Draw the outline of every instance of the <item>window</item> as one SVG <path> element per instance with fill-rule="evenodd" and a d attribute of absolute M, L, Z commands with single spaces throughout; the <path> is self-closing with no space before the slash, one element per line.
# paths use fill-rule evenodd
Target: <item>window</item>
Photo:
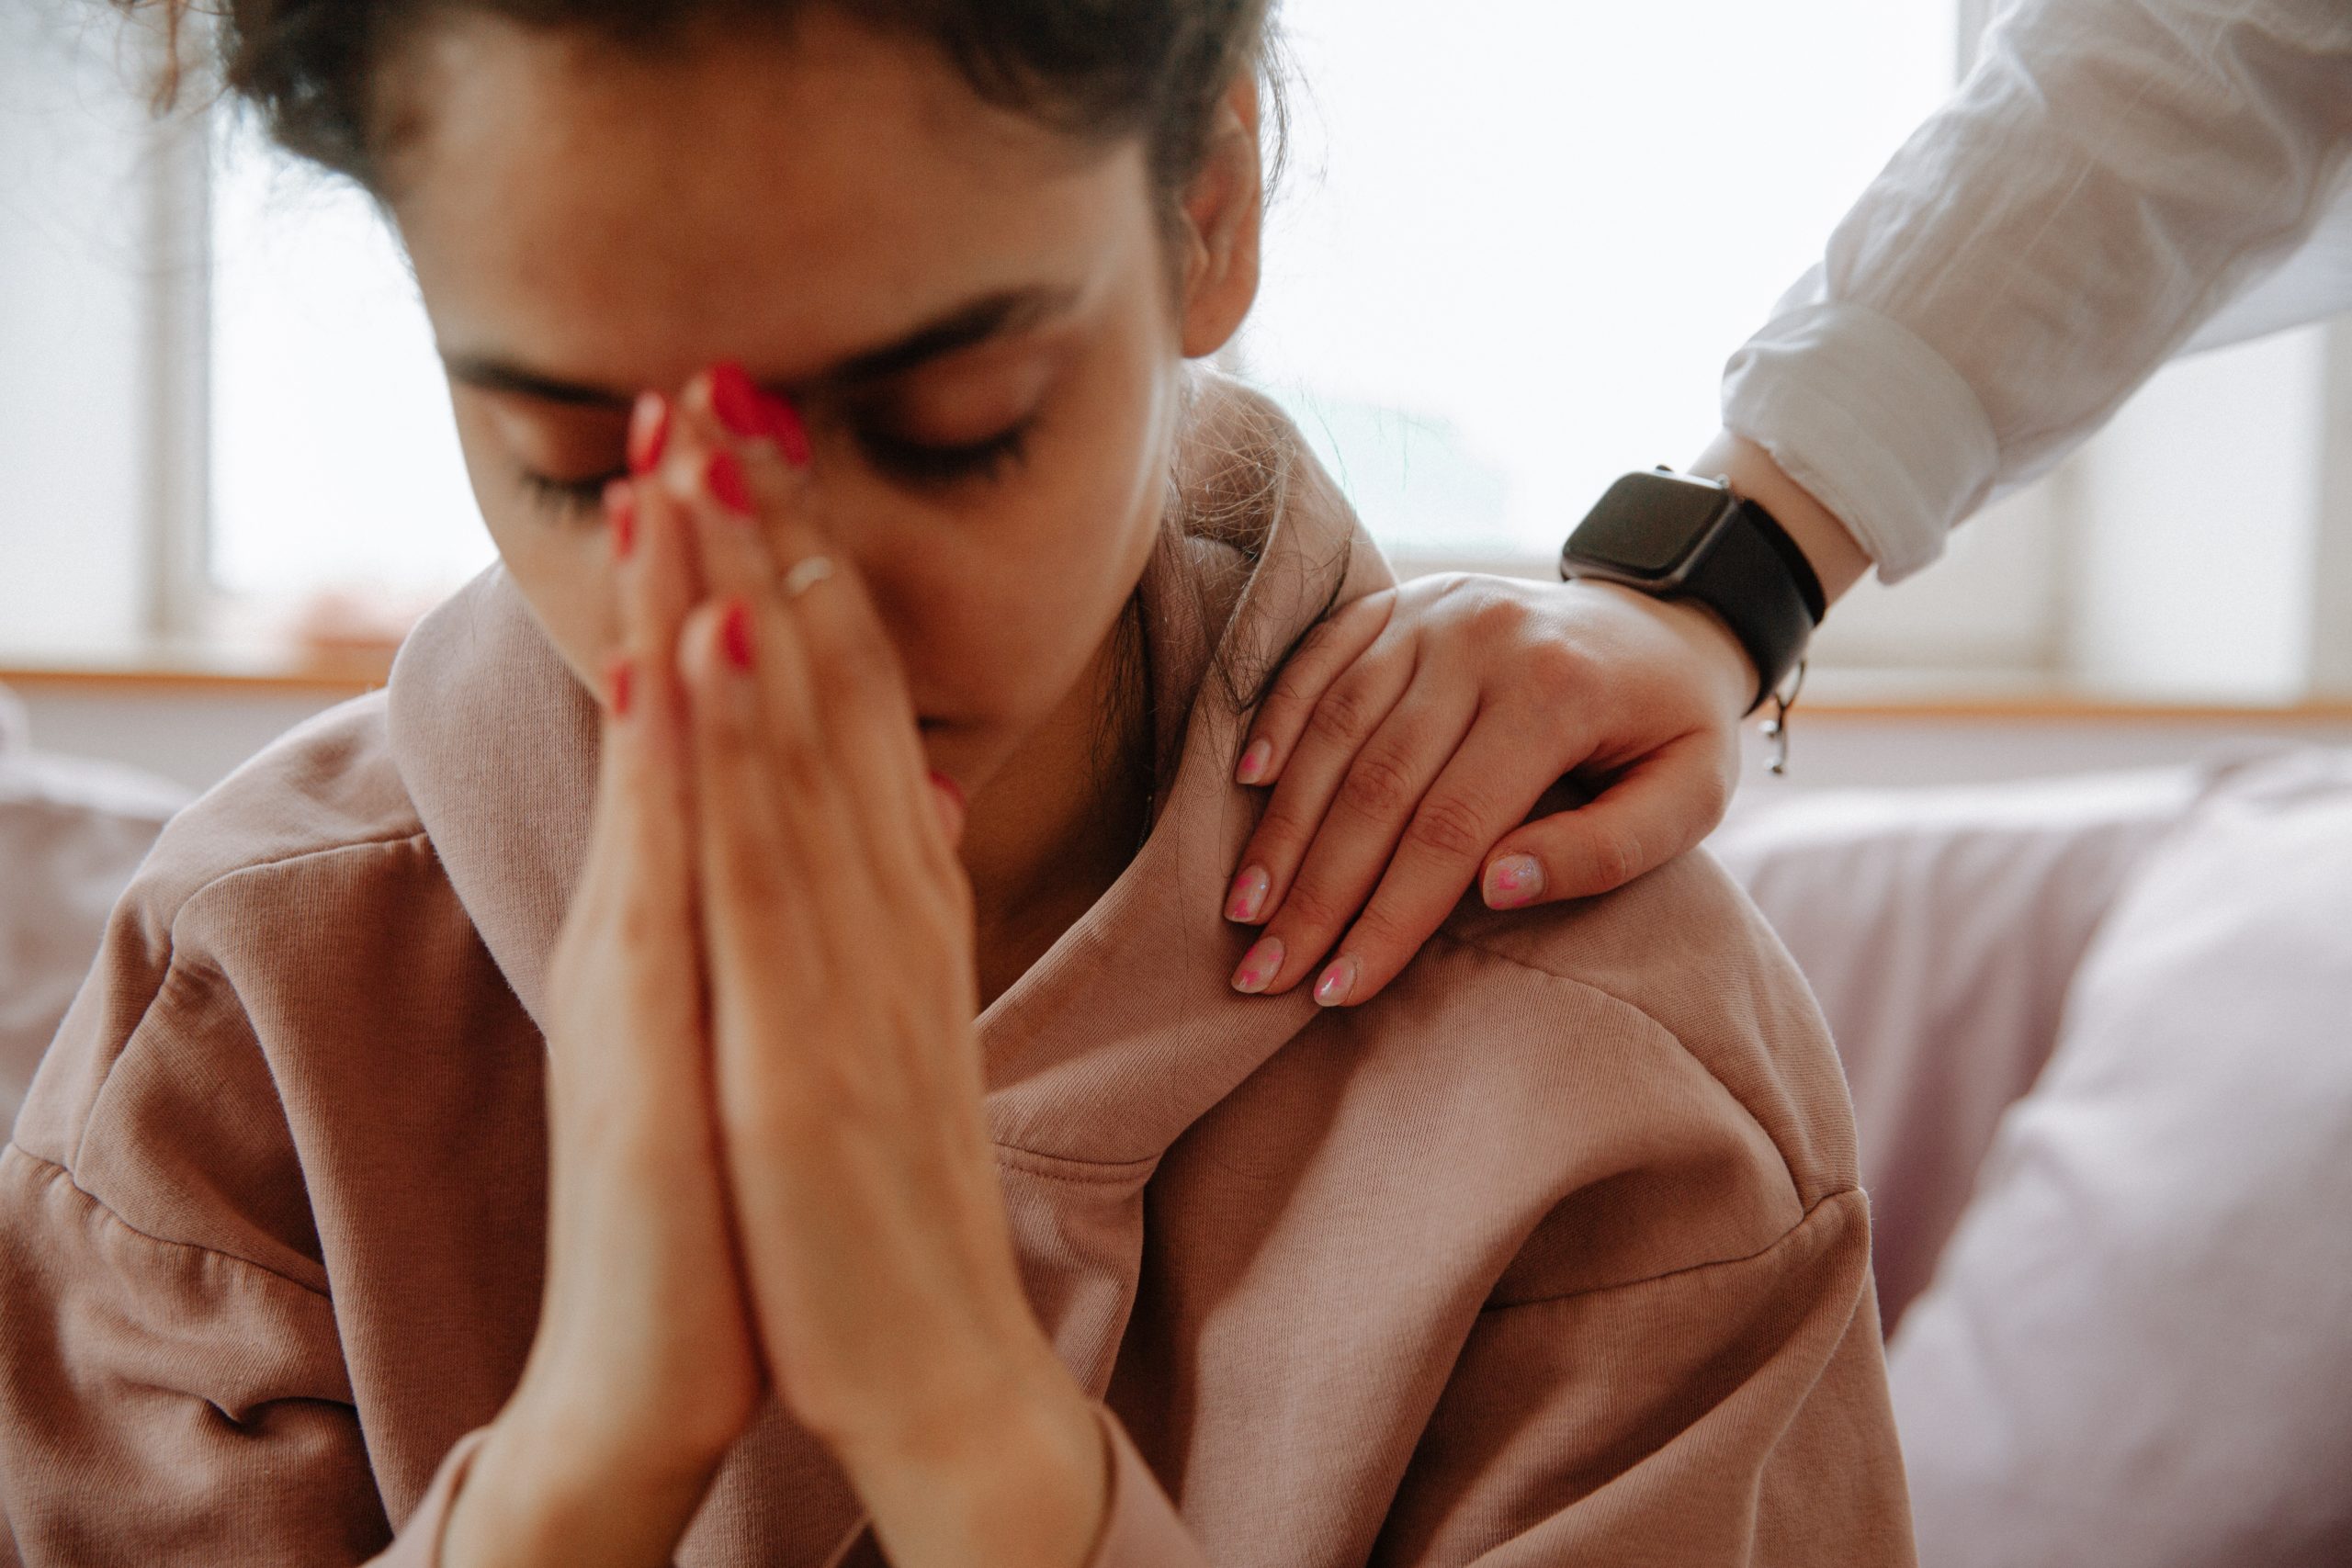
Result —
<path fill-rule="evenodd" d="M 1423 561 L 1502 563 L 1548 571 L 1565 532 L 1626 468 L 1688 461 L 1715 431 L 1721 365 L 1819 253 L 1823 237 L 1902 138 L 1950 91 L 1957 23 L 1951 0 L 1657 0 L 1636 6 L 1560 6 L 1553 0 L 1463 0 L 1438 9 L 1409 0 L 1286 0 L 1284 14 L 1295 70 L 1294 163 L 1270 221 L 1266 288 L 1244 342 L 1243 367 L 1290 406 L 1391 552 Z"/>
<path fill-rule="evenodd" d="M 1888 154 L 1945 93 L 1986 0 L 1654 0 L 1637 6 L 1559 6 L 1555 0 L 1283 0 L 1294 75 L 1292 161 L 1271 213 L 1262 300 L 1231 358 L 1289 406 L 1404 570 L 1467 567 L 1549 576 L 1558 540 L 1611 477 L 1630 466 L 1686 460 L 1714 429 L 1719 370 Z M 149 125 L 124 51 L 82 0 L 23 0 L 0 8 L 0 139 L 51 152 L 0 164 L 0 299 L 41 300 L 40 310 L 0 310 L 0 359 L 19 372 L 0 392 L 0 455 L 30 502 L 0 525 L 0 649 L 68 658 L 141 637 L 266 625 L 322 590 L 415 600 L 458 582 L 489 559 L 415 288 L 381 218 L 356 190 L 294 165 L 229 114 L 196 127 Z M 1893 592 L 1867 583 L 1841 606 L 1816 646 L 1816 662 L 1890 696 L 1991 688 L 2085 690 L 2146 699 L 2290 700 L 2352 680 L 2352 327 L 2316 328 L 2193 360 L 2167 373 L 2075 462 L 1962 530 L 1945 564 Z"/>
<path fill-rule="evenodd" d="M 319 590 L 361 586 L 412 598 L 459 583 L 492 558 L 458 449 L 447 389 L 413 277 L 377 205 L 347 182 L 321 175 L 271 149 L 246 115 L 215 116 L 210 213 L 209 489 L 204 563 L 210 587 L 238 599 L 291 601 Z"/>

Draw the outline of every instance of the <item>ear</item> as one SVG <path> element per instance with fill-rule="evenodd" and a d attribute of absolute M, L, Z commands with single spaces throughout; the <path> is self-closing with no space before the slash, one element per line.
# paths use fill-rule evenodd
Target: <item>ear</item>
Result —
<path fill-rule="evenodd" d="M 1226 345 L 1249 313 L 1260 287 L 1264 175 L 1260 141 L 1261 89 L 1255 71 L 1240 72 L 1217 109 L 1204 162 L 1183 195 L 1185 257 L 1182 352 L 1188 358 L 1206 357 Z"/>

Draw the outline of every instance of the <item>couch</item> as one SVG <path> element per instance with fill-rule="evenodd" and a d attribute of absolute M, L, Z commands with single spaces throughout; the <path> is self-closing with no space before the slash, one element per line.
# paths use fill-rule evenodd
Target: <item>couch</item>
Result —
<path fill-rule="evenodd" d="M 2241 764 L 1957 790 L 1829 792 L 1744 806 L 1710 846 L 1750 889 L 1814 985 L 1848 1066 L 1873 1211 L 1892 1375 L 1926 1568 L 2317 1568 L 2352 1564 L 2352 754 L 2310 751 Z M 96 945 L 109 905 L 181 796 L 158 780 L 32 753 L 18 713 L 0 690 L 0 1120 L 8 1119 Z"/>

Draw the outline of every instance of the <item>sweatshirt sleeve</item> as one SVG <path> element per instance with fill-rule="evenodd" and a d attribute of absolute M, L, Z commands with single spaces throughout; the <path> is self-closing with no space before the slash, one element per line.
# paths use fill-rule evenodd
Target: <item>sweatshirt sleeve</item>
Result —
<path fill-rule="evenodd" d="M 1758 1255 L 1572 1296 L 1490 1306 L 1474 1331 L 1413 1461 L 1374 1558 L 1381 1565 L 1672 1562 L 1684 1568 L 1789 1568 L 1836 1562 L 1849 1568 L 1907 1568 L 1915 1560 L 1905 1485 L 1886 1386 L 1869 1264 L 1867 1202 L 1858 1189 L 1824 1198 L 1785 1236 Z"/>
<path fill-rule="evenodd" d="M 1474 1329 L 1404 1477 L 1372 1560 L 1378 1568 L 1510 1568 L 1537 1563 L 1673 1563 L 1679 1568 L 1907 1568 L 1916 1561 L 1902 1465 L 1888 1400 L 1869 1265 L 1869 1225 L 1864 1195 L 1853 1189 L 1825 1198 L 1789 1233 L 1758 1255 L 1581 1294 L 1488 1307 Z M 1108 1416 L 1114 1476 L 1108 1523 L 1089 1568 L 1209 1568 L 1207 1558 L 1117 1422 Z"/>
<path fill-rule="evenodd" d="M 382 1560 L 412 1568 L 433 1562 L 440 1517 L 460 1466 L 454 1461 L 397 1544 L 362 1431 L 324 1271 L 300 1206 L 255 1200 L 287 1184 L 259 1178 L 293 1156 L 262 1064 L 235 1045 L 248 1025 L 225 979 L 201 964 L 149 960 L 136 909 L 119 918 L 105 953 L 51 1050 L 0 1165 L 0 1516 L 26 1568 L 236 1563 L 243 1568 L 318 1568 Z"/>
<path fill-rule="evenodd" d="M 1825 257 L 1728 365 L 1723 392 L 1725 428 L 1757 442 L 1848 525 L 1890 581 L 1939 555 L 1947 532 L 1991 497 L 2051 468 L 2105 422 L 2140 384 L 2248 284 L 2282 263 L 2321 224 L 2352 145 L 2352 13 L 2335 0 L 2022 0 L 1987 38 L 1981 61 L 1952 101 L 1904 146 L 1832 234 Z M 2352 300 L 2316 294 L 2299 311 L 2308 321 Z"/>

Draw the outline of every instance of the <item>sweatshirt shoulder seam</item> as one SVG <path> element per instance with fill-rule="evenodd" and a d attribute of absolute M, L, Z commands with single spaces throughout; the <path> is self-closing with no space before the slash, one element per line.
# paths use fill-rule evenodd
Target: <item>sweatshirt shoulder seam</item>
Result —
<path fill-rule="evenodd" d="M 1637 1278 L 1555 1293 L 1501 1302 L 1489 1301 L 1481 1309 L 1481 1315 L 1604 1296 L 1611 1293 L 1640 1289 L 1674 1280 L 1750 1264 L 1776 1251 L 1812 1224 L 1817 1215 L 1833 1205 L 1843 1206 L 1847 1199 L 1864 1197 L 1863 1189 L 1850 1184 L 1826 1193 L 1804 1211 L 1793 1224 L 1758 1249 L 1745 1255 L 1705 1260 Z"/>
<path fill-rule="evenodd" d="M 375 849 L 430 840 L 429 832 L 420 824 L 374 835 L 311 845 L 230 866 L 205 879 L 181 897 L 171 914 L 172 947 L 175 956 L 178 951 L 177 923 L 198 901 L 211 892 L 245 876 L 297 866 L 308 861 L 320 860 L 359 850 Z"/>
<path fill-rule="evenodd" d="M 1685 1042 L 1679 1033 L 1639 1004 L 1584 979 L 1536 964 L 1476 940 L 1441 929 L 1435 938 L 1587 993 L 1633 1014 L 1667 1039 L 1713 1081 L 1770 1141 L 1793 1192 L 1801 1194 L 1804 1188 L 1786 1149 L 1770 1134 L 1756 1111 L 1709 1063 Z M 1834 1194 L 1824 1194 L 1820 1201 Z"/>
<path fill-rule="evenodd" d="M 233 1252 L 156 1235 L 132 1224 L 105 1201 L 80 1185 L 70 1168 L 31 1151 L 11 1137 L 5 1152 L 25 1159 L 38 1168 L 41 1179 L 51 1182 L 62 1180 L 103 1218 L 153 1246 L 233 1263 L 281 1281 L 320 1300 L 332 1301 L 331 1292 L 262 1262 Z"/>

